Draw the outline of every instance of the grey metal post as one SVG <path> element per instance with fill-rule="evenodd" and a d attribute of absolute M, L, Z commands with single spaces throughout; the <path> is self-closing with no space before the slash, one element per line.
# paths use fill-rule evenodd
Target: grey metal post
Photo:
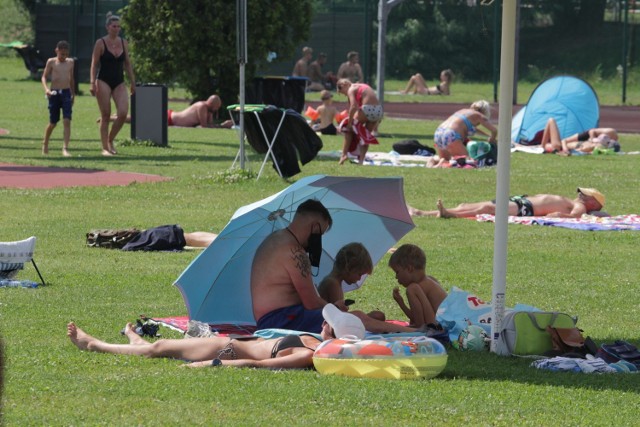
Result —
<path fill-rule="evenodd" d="M 380 0 L 378 10 L 378 37 L 377 60 L 377 76 L 376 74 L 377 96 L 381 106 L 384 102 L 384 80 L 385 58 L 387 18 L 392 8 L 403 2 L 405 0 Z"/>
<path fill-rule="evenodd" d="M 245 158 L 244 145 L 245 133 L 244 118 L 245 96 L 245 65 L 247 61 L 247 33 L 246 29 L 247 25 L 246 9 L 247 7 L 246 0 L 237 0 L 237 58 L 239 65 L 239 91 L 240 113 L 239 117 L 240 125 L 239 147 L 240 165 L 241 169 L 245 170 Z"/>

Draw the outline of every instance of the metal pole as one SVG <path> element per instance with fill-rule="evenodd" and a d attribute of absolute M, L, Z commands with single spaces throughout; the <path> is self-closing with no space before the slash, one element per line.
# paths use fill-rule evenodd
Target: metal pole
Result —
<path fill-rule="evenodd" d="M 629 0 L 625 0 L 624 13 L 623 38 L 622 67 L 622 103 L 625 104 L 626 102 L 626 87 L 628 67 L 628 32 Z"/>
<path fill-rule="evenodd" d="M 493 100 L 495 104 L 498 100 L 498 86 L 499 64 L 499 56 L 500 58 L 499 49 L 499 20 L 500 2 L 496 1 L 494 4 L 494 37 L 493 60 L 493 89 L 494 87 Z"/>
<path fill-rule="evenodd" d="M 96 40 L 97 38 L 97 0 L 93 0 L 93 13 L 92 28 L 93 38 L 91 39 Z"/>
<path fill-rule="evenodd" d="M 514 67 L 513 74 L 514 72 L 513 87 L 513 95 L 512 104 L 515 105 L 517 104 L 517 86 L 518 80 L 519 48 L 520 26 L 520 0 L 516 0 L 515 5 L 515 23 L 514 38 L 515 42 L 513 67 Z"/>
<path fill-rule="evenodd" d="M 72 57 L 77 57 L 77 13 L 76 0 L 71 0 L 70 9 L 70 35 L 69 35 L 71 47 L 71 51 L 70 53 Z"/>
<path fill-rule="evenodd" d="M 377 59 L 376 80 L 377 92 L 377 96 L 380 103 L 382 106 L 384 103 L 384 78 L 383 74 L 385 59 L 386 37 L 385 39 L 386 31 L 386 23 L 387 11 L 386 13 L 387 4 L 386 0 L 380 0 L 378 8 L 378 36 Z"/>
<path fill-rule="evenodd" d="M 384 78 L 385 60 L 386 38 L 386 33 L 387 19 L 391 9 L 404 1 L 405 0 L 380 0 L 378 8 L 378 37 L 376 83 L 377 89 L 377 96 L 381 106 L 384 102 Z"/>
<path fill-rule="evenodd" d="M 240 137 L 239 146 L 240 166 L 243 171 L 245 168 L 245 154 L 244 150 L 245 128 L 244 112 L 245 106 L 245 66 L 247 59 L 247 35 L 246 28 L 247 24 L 246 7 L 246 0 L 237 0 L 237 58 L 239 65 L 239 93 L 240 111 L 239 118 L 240 126 L 239 139 Z"/>
<path fill-rule="evenodd" d="M 503 0 L 500 87 L 498 138 L 498 157 L 496 191 L 496 207 L 494 245 L 492 304 L 492 333 L 491 350 L 495 352 L 501 328 L 505 305 L 508 232 L 508 209 L 510 162 L 510 146 L 513 86 L 514 76 L 515 48 L 516 14 L 517 0 Z"/>

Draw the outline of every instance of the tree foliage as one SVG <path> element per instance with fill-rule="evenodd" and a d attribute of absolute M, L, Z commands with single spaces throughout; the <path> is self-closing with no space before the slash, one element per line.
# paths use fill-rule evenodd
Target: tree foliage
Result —
<path fill-rule="evenodd" d="M 436 78 L 442 69 L 451 68 L 456 75 L 463 75 L 471 79 L 485 79 L 490 77 L 492 72 L 493 26 L 494 7 L 469 7 L 457 1 L 421 2 L 409 0 L 394 8 L 389 17 L 387 52 L 394 52 L 388 56 L 387 71 L 388 75 L 404 79 L 418 71 L 428 78 Z"/>
<path fill-rule="evenodd" d="M 235 1 L 225 0 L 191 0 L 177 3 L 171 0 L 131 0 L 122 15 L 122 23 L 131 47 L 131 56 L 137 75 L 137 80 L 160 83 L 176 83 L 187 89 L 196 99 L 203 99 L 217 92 L 228 105 L 237 102 L 239 82 L 236 39 L 236 12 Z M 247 82 L 266 64 L 268 52 L 276 52 L 279 58 L 292 57 L 295 46 L 308 38 L 312 15 L 310 0 L 262 0 L 247 2 L 247 26 L 248 60 L 245 66 Z"/>
<path fill-rule="evenodd" d="M 417 72 L 424 74 L 426 78 L 436 79 L 442 69 L 451 68 L 455 74 L 469 80 L 486 80 L 492 77 L 494 64 L 495 18 L 501 19 L 502 8 L 491 6 L 481 6 L 479 1 L 471 2 L 464 0 L 433 0 L 429 1 L 407 0 L 393 9 L 389 16 L 387 35 L 387 76 L 405 79 Z M 522 0 L 520 11 L 520 29 L 545 27 L 545 31 L 564 35 L 577 33 L 585 37 L 585 28 L 589 29 L 588 34 L 597 33 L 603 26 L 606 0 Z M 496 0 L 499 7 L 501 2 Z"/>

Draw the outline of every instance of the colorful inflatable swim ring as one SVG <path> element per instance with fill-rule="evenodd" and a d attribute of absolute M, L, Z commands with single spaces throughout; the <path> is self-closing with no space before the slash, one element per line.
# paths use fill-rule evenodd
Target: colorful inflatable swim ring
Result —
<path fill-rule="evenodd" d="M 313 357 L 314 367 L 322 374 L 358 377 L 397 379 L 426 379 L 435 377 L 445 368 L 448 356 L 443 345 L 436 340 L 425 337 L 403 337 L 389 338 L 374 337 L 364 340 L 334 339 L 323 342 L 316 350 Z"/>

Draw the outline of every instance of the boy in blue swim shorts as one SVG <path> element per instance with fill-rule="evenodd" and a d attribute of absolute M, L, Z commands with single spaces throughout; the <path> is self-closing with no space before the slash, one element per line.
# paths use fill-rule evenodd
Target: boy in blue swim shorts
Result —
<path fill-rule="evenodd" d="M 49 116 L 49 123 L 46 128 L 42 148 L 42 153 L 47 156 L 50 136 L 60 119 L 60 112 L 62 109 L 64 131 L 63 136 L 64 139 L 62 152 L 63 156 L 68 157 L 70 156 L 68 149 L 70 138 L 70 125 L 72 113 L 72 107 L 75 95 L 74 90 L 74 60 L 69 57 L 69 43 L 65 41 L 59 41 L 55 47 L 56 57 L 48 59 L 41 80 L 43 86 L 45 91 L 45 96 L 48 100 Z M 49 77 L 51 81 L 50 88 L 47 81 Z"/>
<path fill-rule="evenodd" d="M 306 309 L 301 304 L 286 307 L 274 310 L 264 315 L 257 321 L 257 329 L 266 329 L 277 328 L 318 333 L 322 330 L 322 324 L 324 320 L 322 313 L 322 309 Z"/>

